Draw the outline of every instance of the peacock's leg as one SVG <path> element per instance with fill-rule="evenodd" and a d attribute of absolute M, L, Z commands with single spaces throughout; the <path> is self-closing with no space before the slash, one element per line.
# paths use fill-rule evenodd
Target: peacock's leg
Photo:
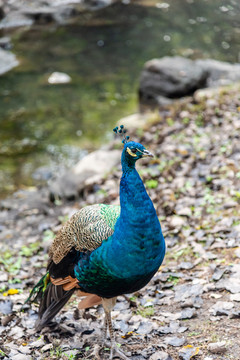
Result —
<path fill-rule="evenodd" d="M 103 345 L 106 340 L 108 326 L 106 314 L 105 312 L 104 321 L 102 335 L 102 341 Z"/>
<path fill-rule="evenodd" d="M 109 332 L 110 338 L 110 355 L 109 360 L 111 360 L 113 359 L 113 355 L 114 353 L 118 356 L 124 360 L 129 360 L 129 359 L 124 353 L 119 350 L 117 346 L 115 341 L 113 328 L 112 325 L 111 315 L 111 311 L 114 306 L 116 302 L 116 298 L 111 298 L 113 299 L 103 299 L 102 303 L 104 308 L 105 314 L 105 327 L 106 325 Z M 106 338 L 106 334 L 105 332 L 105 336 Z"/>

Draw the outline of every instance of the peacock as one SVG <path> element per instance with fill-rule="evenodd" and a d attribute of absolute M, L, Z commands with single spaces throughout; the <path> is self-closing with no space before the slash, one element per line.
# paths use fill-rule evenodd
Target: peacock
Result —
<path fill-rule="evenodd" d="M 123 147 L 121 159 L 122 169 L 122 175 L 120 183 L 120 206 L 114 205 L 98 204 L 84 207 L 78 211 L 65 223 L 56 236 L 49 250 L 49 260 L 46 273 L 32 290 L 27 301 L 39 301 L 38 319 L 36 323 L 36 330 L 39 331 L 50 323 L 54 317 L 67 302 L 75 291 L 84 298 L 79 305 L 80 310 L 102 303 L 105 313 L 103 339 L 106 339 L 107 331 L 109 331 L 111 346 L 110 360 L 115 352 L 121 357 L 127 359 L 125 355 L 118 350 L 114 339 L 111 317 L 111 312 L 116 302 L 117 296 L 136 292 L 146 285 L 158 270 L 164 258 L 165 252 L 165 241 L 162 233 L 161 226 L 152 202 L 135 167 L 136 161 L 142 158 L 154 156 L 142 144 L 129 140 L 123 125 L 112 130 L 116 133 L 123 135 Z"/>

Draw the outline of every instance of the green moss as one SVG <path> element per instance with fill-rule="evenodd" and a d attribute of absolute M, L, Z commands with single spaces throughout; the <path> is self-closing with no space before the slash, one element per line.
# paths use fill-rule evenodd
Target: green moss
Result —
<path fill-rule="evenodd" d="M 146 183 L 146 187 L 150 189 L 154 189 L 157 188 L 158 184 L 158 181 L 154 179 L 149 179 L 151 180 L 146 180 L 145 185 Z"/>
<path fill-rule="evenodd" d="M 139 306 L 138 310 L 137 311 L 137 315 L 140 315 L 144 317 L 149 317 L 153 316 L 155 311 L 153 306 L 146 306 L 148 307 Z"/>

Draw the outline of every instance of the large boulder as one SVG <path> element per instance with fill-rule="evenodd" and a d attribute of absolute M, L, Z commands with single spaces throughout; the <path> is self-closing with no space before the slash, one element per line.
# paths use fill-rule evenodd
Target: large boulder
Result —
<path fill-rule="evenodd" d="M 174 57 L 164 57 L 160 59 L 154 59 L 146 62 L 140 78 L 139 99 L 141 104 L 154 105 L 163 105 L 169 102 L 169 99 L 180 98 L 188 95 L 192 95 L 196 90 L 206 87 L 219 86 L 228 84 L 240 80 L 240 64 L 234 64 L 208 59 L 195 60 L 195 61 L 178 56 Z"/>
<path fill-rule="evenodd" d="M 12 28 L 24 26 L 30 26 L 36 23 L 39 24 L 46 24 L 50 22 L 55 22 L 59 24 L 64 24 L 69 22 L 69 20 L 83 12 L 97 10 L 110 5 L 115 1 L 121 1 L 119 0 L 36 0 L 32 1 L 26 0 L 0 0 L 0 21 L 0 29 L 8 28 Z"/>
<path fill-rule="evenodd" d="M 91 187 L 99 181 L 116 166 L 120 163 L 121 150 L 98 150 L 91 153 L 86 156 L 81 160 L 71 169 L 65 172 L 63 175 L 49 181 L 50 198 L 53 202 L 54 199 L 63 198 L 71 200 L 77 198 L 82 191 L 83 191 L 85 187 Z"/>
<path fill-rule="evenodd" d="M 166 98 L 177 98 L 192 94 L 195 90 L 205 86 L 207 80 L 208 74 L 207 70 L 197 66 L 194 61 L 178 56 L 176 57 L 164 57 L 160 59 L 154 59 L 149 61 L 145 64 L 141 75 L 139 93 L 140 102 L 143 103 L 155 104 L 160 103 Z"/>
<path fill-rule="evenodd" d="M 0 75 L 1 75 L 7 72 L 18 65 L 19 63 L 15 55 L 12 53 L 8 51 L 4 50 L 0 48 Z"/>
<path fill-rule="evenodd" d="M 238 81 L 240 81 L 240 63 L 236 63 L 234 64 L 226 62 L 219 61 L 212 59 L 201 59 L 195 61 L 196 66 L 208 72 L 207 85 L 208 87 L 212 87 L 226 85 Z"/>
<path fill-rule="evenodd" d="M 4 11 L 3 0 L 0 0 L 0 20 L 4 17 L 5 13 Z"/>

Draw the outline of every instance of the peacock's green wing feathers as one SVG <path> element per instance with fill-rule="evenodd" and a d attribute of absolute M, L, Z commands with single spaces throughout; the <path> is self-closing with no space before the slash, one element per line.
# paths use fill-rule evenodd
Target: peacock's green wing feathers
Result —
<path fill-rule="evenodd" d="M 39 298 L 42 298 L 43 295 L 50 283 L 50 276 L 48 271 L 39 281 L 34 287 L 31 291 L 29 296 L 25 302 L 26 303 L 30 302 L 31 303 L 37 303 Z"/>
<path fill-rule="evenodd" d="M 71 218 L 61 229 L 54 240 L 49 252 L 50 259 L 57 265 L 68 253 L 73 247 L 78 251 L 92 251 L 101 245 L 102 241 L 107 239 L 113 233 L 116 222 L 120 214 L 120 206 L 114 205 L 97 204 L 97 205 L 88 206 L 76 212 Z"/>

